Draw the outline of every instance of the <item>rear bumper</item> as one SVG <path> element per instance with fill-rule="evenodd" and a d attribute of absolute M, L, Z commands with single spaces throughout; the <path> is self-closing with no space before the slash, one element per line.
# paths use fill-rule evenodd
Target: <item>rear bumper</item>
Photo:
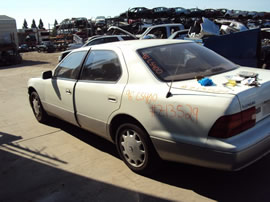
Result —
<path fill-rule="evenodd" d="M 270 152 L 270 116 L 266 120 L 262 120 L 261 122 L 251 129 L 247 131 L 232 138 L 220 140 L 216 139 L 208 139 L 204 146 L 200 146 L 179 142 L 175 142 L 171 140 L 166 140 L 159 138 L 151 137 L 153 143 L 158 153 L 162 159 L 172 161 L 191 164 L 206 167 L 224 170 L 239 170 L 251 164 L 266 155 Z"/>

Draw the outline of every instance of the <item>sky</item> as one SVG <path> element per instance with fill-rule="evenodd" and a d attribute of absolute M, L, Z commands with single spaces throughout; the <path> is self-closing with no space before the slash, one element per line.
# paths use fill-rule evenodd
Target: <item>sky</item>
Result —
<path fill-rule="evenodd" d="M 45 27 L 48 28 L 53 26 L 55 19 L 60 23 L 64 19 L 75 17 L 85 17 L 89 19 L 94 18 L 97 16 L 114 17 L 126 11 L 130 8 L 137 7 L 145 7 L 150 9 L 161 6 L 170 8 L 175 7 L 193 8 L 197 7 L 201 9 L 212 8 L 224 8 L 237 10 L 258 11 L 263 11 L 270 12 L 270 0 L 256 0 L 258 1 L 250 0 L 42 0 L 44 1 L 36 0 L 0 0 L 0 15 L 6 15 L 15 19 L 17 24 L 17 30 L 22 28 L 24 19 L 26 19 L 29 28 L 30 27 L 34 18 L 37 27 L 41 18 Z"/>

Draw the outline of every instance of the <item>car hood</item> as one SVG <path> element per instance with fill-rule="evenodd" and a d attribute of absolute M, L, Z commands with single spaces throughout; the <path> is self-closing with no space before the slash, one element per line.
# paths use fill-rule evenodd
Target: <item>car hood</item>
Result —
<path fill-rule="evenodd" d="M 234 70 L 220 74 L 207 77 L 213 81 L 213 86 L 201 86 L 196 79 L 176 82 L 173 82 L 172 89 L 180 89 L 192 91 L 209 94 L 209 93 L 217 95 L 220 94 L 228 94 L 235 95 L 238 97 L 242 110 L 254 106 L 258 107 L 265 103 L 269 102 L 269 112 L 270 110 L 270 70 L 259 69 L 255 68 L 244 67 L 240 67 Z M 258 74 L 257 78 L 258 86 L 250 85 L 245 85 L 243 81 L 234 85 L 228 84 L 229 80 L 235 81 L 233 80 L 241 78 L 239 76 L 242 72 L 254 74 Z"/>

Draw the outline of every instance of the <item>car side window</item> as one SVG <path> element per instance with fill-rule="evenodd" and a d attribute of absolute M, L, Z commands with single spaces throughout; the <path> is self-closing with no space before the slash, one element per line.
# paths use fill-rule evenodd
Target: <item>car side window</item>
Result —
<path fill-rule="evenodd" d="M 117 37 L 108 37 L 104 38 L 98 39 L 91 41 L 93 42 L 89 42 L 86 46 L 88 46 L 93 45 L 106 43 L 110 42 L 119 41 Z"/>
<path fill-rule="evenodd" d="M 117 37 L 107 37 L 109 38 L 104 38 L 104 43 L 115 42 L 115 41 L 119 41 Z"/>
<path fill-rule="evenodd" d="M 159 28 L 154 28 L 147 34 L 153 34 L 159 39 L 163 39 L 167 38 L 166 28 L 164 27 L 157 27 Z"/>
<path fill-rule="evenodd" d="M 117 55 L 115 52 L 108 50 L 94 50 L 96 51 L 91 51 L 86 60 L 83 69 L 80 80 L 84 80 L 107 81 L 116 81 L 120 78 L 121 74 L 121 66 Z"/>
<path fill-rule="evenodd" d="M 97 45 L 95 44 L 100 44 L 104 43 L 104 39 L 102 38 L 100 39 L 96 39 L 88 43 L 86 46 Z"/>
<path fill-rule="evenodd" d="M 59 64 L 54 73 L 54 77 L 60 78 L 75 79 L 79 76 L 78 75 L 83 59 L 85 56 L 87 52 L 88 51 L 78 51 L 80 52 L 76 52 L 72 53 L 64 58 L 64 60 Z"/>
<path fill-rule="evenodd" d="M 135 40 L 133 37 L 129 36 L 123 36 L 121 37 L 125 40 Z M 146 29 L 147 28 L 144 28 L 144 32 Z"/>
<path fill-rule="evenodd" d="M 172 34 L 177 31 L 179 31 L 179 27 L 177 26 L 174 26 L 170 27 L 170 33 Z"/>

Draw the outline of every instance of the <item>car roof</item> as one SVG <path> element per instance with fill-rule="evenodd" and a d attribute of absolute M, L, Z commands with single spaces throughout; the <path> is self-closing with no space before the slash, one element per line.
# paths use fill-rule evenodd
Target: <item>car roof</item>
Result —
<path fill-rule="evenodd" d="M 184 40 L 163 39 L 151 39 L 149 40 L 131 40 L 115 42 L 102 44 L 96 45 L 95 46 L 96 47 L 102 48 L 109 48 L 114 47 L 126 49 L 126 48 L 134 50 L 151 47 L 163 45 L 174 44 L 189 43 L 193 43 L 192 41 Z M 88 46 L 77 49 L 76 49 L 73 51 L 88 50 L 92 47 L 94 47 L 94 46 Z"/>

